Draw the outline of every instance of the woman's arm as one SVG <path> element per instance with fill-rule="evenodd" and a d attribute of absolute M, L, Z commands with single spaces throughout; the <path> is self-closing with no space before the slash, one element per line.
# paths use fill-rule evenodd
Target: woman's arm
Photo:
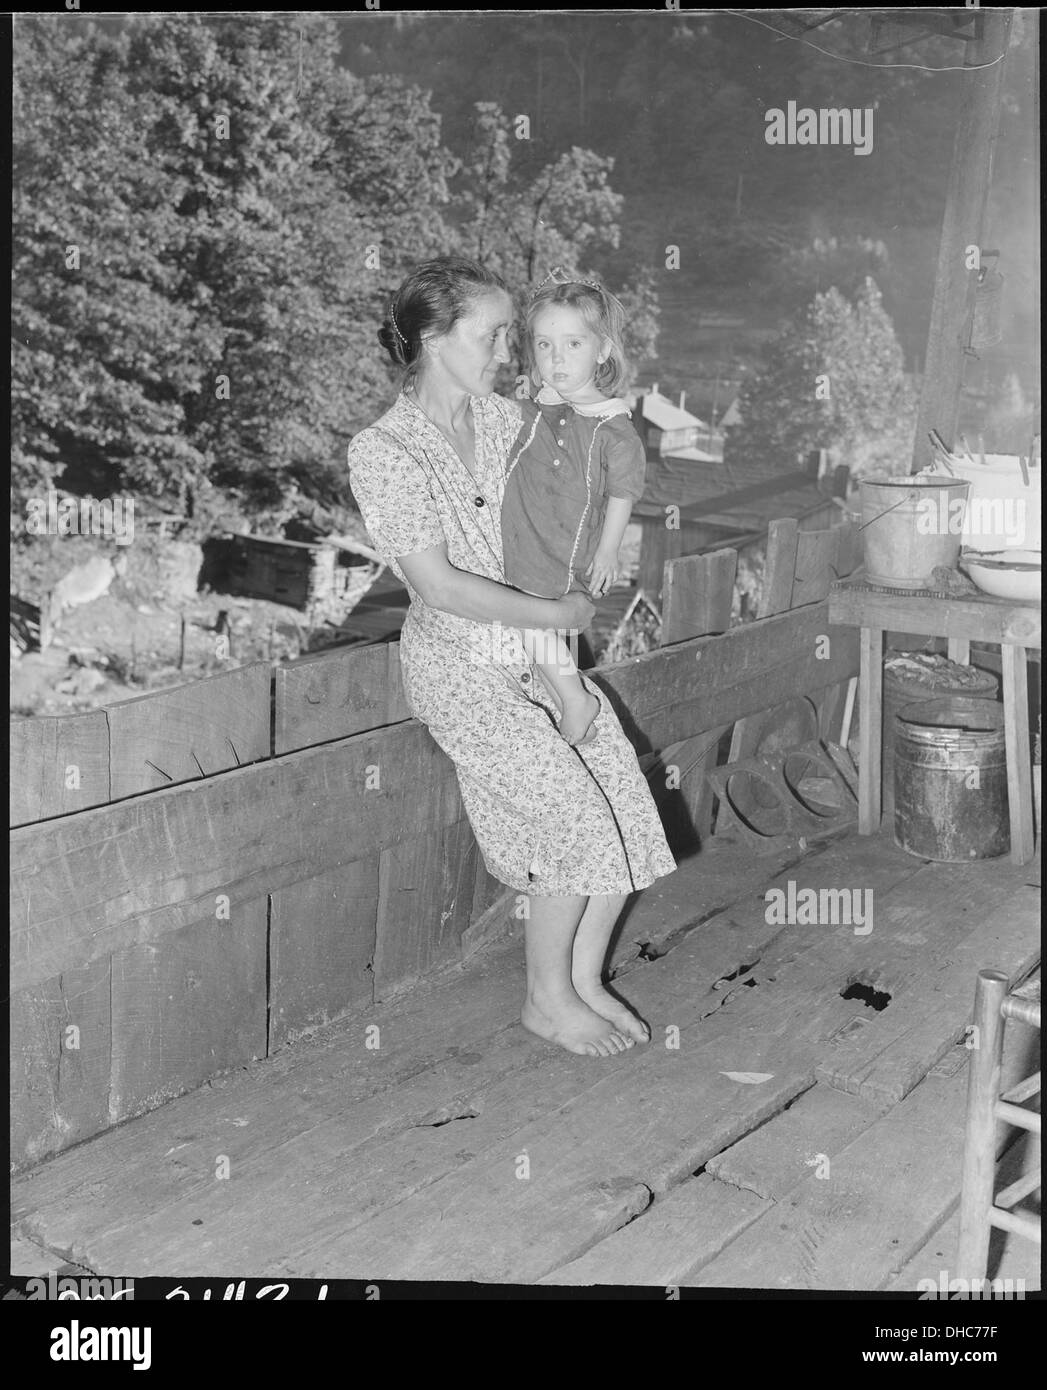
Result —
<path fill-rule="evenodd" d="M 397 558 L 397 562 L 411 585 L 428 606 L 478 622 L 498 622 L 508 627 L 523 628 L 582 630 L 591 621 L 595 609 L 582 594 L 576 592 L 557 600 L 534 597 L 452 565 L 447 558 L 446 545 L 443 544 Z"/>

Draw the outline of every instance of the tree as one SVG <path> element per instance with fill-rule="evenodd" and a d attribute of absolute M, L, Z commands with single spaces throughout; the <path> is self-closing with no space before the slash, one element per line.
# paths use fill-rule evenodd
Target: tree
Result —
<path fill-rule="evenodd" d="M 907 474 L 916 412 L 915 390 L 904 372 L 902 352 L 874 281 L 867 277 L 853 304 L 834 288 L 816 296 L 804 313 L 791 320 L 765 351 L 762 368 L 744 384 L 739 402 L 741 424 L 728 431 L 724 457 L 728 464 L 754 458 L 773 459 L 784 473 L 793 470 L 812 450 L 827 449 L 856 476 L 878 470 Z"/>
<path fill-rule="evenodd" d="M 203 477 L 243 491 L 248 504 L 274 505 L 293 479 L 330 493 L 348 437 L 387 403 L 392 377 L 375 348 L 375 328 L 406 265 L 447 248 L 441 212 L 452 162 L 425 94 L 392 78 L 357 79 L 337 66 L 337 25 L 325 14 L 130 16 L 113 38 L 94 28 L 81 37 L 57 20 L 28 19 L 16 34 L 13 343 L 13 456 L 16 493 L 58 480 L 79 492 L 130 489 L 176 499 Z"/>
<path fill-rule="evenodd" d="M 112 483 L 153 489 L 156 481 L 200 468 L 204 459 L 188 437 L 182 397 L 195 388 L 198 360 L 209 344 L 191 304 L 176 300 L 177 261 L 185 239 L 161 173 L 150 160 L 147 114 L 121 81 L 122 47 L 99 36 L 81 40 L 57 18 L 26 18 L 16 29 L 13 156 L 12 475 L 16 493 L 49 485 L 61 476 L 77 478 L 90 489 Z"/>
<path fill-rule="evenodd" d="M 517 177 L 513 168 L 513 147 L 506 118 L 496 103 L 477 103 L 472 148 L 462 168 L 462 181 L 454 208 L 462 227 L 459 243 L 465 253 L 485 263 L 504 278 L 518 302 L 525 305 L 533 289 L 556 265 L 577 278 L 595 278 L 592 261 L 602 247 L 617 248 L 622 197 L 609 186 L 614 160 L 576 146 L 544 165 L 533 178 Z M 617 290 L 627 312 L 626 355 L 634 362 L 653 355 L 657 331 L 657 302 L 652 274 L 646 270 Z"/>

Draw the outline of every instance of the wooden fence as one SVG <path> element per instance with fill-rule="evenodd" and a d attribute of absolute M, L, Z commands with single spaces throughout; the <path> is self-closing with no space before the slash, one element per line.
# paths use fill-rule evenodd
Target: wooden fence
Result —
<path fill-rule="evenodd" d="M 398 644 L 329 651 L 280 668 L 258 662 L 176 690 L 158 692 L 85 714 L 17 721 L 11 725 L 11 966 L 12 1162 L 23 1168 L 170 1099 L 228 1068 L 266 1056 L 334 1018 L 364 1011 L 464 957 L 506 928 L 516 897 L 486 873 L 462 807 L 453 766 L 403 704 Z M 725 632 L 723 554 L 674 560 L 666 568 L 671 623 L 663 649 L 591 673 L 616 709 L 648 775 L 674 848 L 681 853 L 696 843 L 708 749 L 732 723 L 797 697 L 837 688 L 858 671 L 858 630 L 828 625 L 827 582 L 810 586 L 804 606 Z M 657 773 L 671 759 L 681 771 L 679 787 Z"/>

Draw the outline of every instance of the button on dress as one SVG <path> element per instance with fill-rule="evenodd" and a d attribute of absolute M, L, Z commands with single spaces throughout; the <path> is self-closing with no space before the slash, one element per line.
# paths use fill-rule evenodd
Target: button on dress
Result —
<path fill-rule="evenodd" d="M 510 448 L 523 422 L 519 404 L 496 395 L 470 398 L 475 432 L 475 479 L 441 432 L 403 392 L 388 412 L 353 438 L 347 453 L 352 491 L 376 551 L 406 586 L 411 601 L 401 634 L 401 666 L 406 703 L 455 765 L 463 803 L 488 871 L 507 886 L 537 896 L 629 893 L 676 869 L 656 807 L 633 750 L 605 696 L 586 676 L 582 680 L 600 702 L 596 741 L 577 748 L 566 743 L 553 722 L 558 709 L 525 652 L 517 630 L 456 616 L 426 604 L 401 571 L 396 558 L 445 543 L 450 564 L 505 584 L 500 515 Z"/>

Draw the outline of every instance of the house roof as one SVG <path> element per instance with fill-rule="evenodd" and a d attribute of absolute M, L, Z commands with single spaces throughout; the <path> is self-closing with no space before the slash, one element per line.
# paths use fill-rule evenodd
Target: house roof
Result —
<path fill-rule="evenodd" d="M 721 461 L 716 454 L 707 452 L 695 447 L 682 447 L 673 449 L 666 457 L 698 463 L 717 463 Z"/>
<path fill-rule="evenodd" d="M 726 465 L 722 461 L 698 462 L 678 451 L 660 458 L 649 458 L 645 492 L 634 508 L 634 516 L 662 514 L 666 505 L 680 506 L 681 520 L 700 519 L 703 523 L 747 530 L 759 529 L 777 517 L 803 515 L 827 503 L 829 499 L 813 477 L 776 460 L 766 464 Z"/>
<path fill-rule="evenodd" d="M 786 476 L 795 476 L 795 466 L 792 462 L 778 459 L 749 459 L 727 463 L 701 449 L 675 449 L 662 456 L 648 454 L 646 484 L 643 499 L 661 506 L 667 503 L 675 503 L 681 507 L 719 495 L 733 493 L 759 484 L 778 483 Z"/>
<path fill-rule="evenodd" d="M 656 386 L 637 397 L 634 409 L 639 409 L 643 417 L 657 428 L 667 431 L 695 428 L 707 431 L 711 428 L 706 422 L 686 411 L 658 392 Z"/>

